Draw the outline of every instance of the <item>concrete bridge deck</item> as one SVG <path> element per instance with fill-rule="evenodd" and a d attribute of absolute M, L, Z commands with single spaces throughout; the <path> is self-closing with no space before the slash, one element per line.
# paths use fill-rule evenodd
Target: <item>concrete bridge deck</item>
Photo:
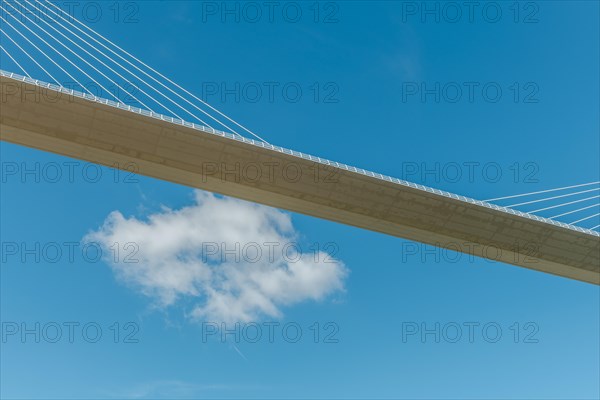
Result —
<path fill-rule="evenodd" d="M 391 235 L 496 260 L 510 264 L 600 285 L 600 235 L 596 232 L 531 215 L 359 169 L 213 130 L 170 118 L 69 91 L 63 88 L 2 73 L 0 77 L 0 140 L 108 166 L 129 170 L 133 167 L 139 174 Z"/>

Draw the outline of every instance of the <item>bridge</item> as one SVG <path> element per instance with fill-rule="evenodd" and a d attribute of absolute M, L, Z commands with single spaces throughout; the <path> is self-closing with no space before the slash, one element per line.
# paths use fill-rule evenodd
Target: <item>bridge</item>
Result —
<path fill-rule="evenodd" d="M 598 207 L 597 203 L 550 218 L 518 210 L 518 206 L 547 201 L 599 190 L 595 188 L 503 206 L 450 193 L 272 145 L 254 133 L 205 103 L 83 24 L 78 26 L 64 18 L 60 24 L 60 10 L 53 11 L 49 2 L 16 2 L 28 11 L 43 11 L 65 29 L 62 33 L 51 24 L 46 28 L 36 22 L 33 30 L 13 14 L 1 18 L 3 35 L 14 45 L 11 51 L 2 45 L 0 49 L 24 75 L 0 70 L 0 140 L 129 171 L 133 165 L 139 174 L 419 242 L 589 283 L 600 285 L 600 236 L 595 227 L 586 228 L 576 225 L 598 214 L 569 223 L 562 222 L 556 218 Z M 122 78 L 129 72 L 129 82 L 136 82 L 138 107 L 126 104 L 116 95 L 113 100 L 93 94 L 81 80 L 82 73 L 92 80 L 92 72 L 83 70 L 54 47 L 60 44 L 82 59 L 82 52 L 76 52 L 49 31 L 51 27 L 67 39 L 65 31 L 82 40 L 84 34 L 103 46 L 104 51 L 87 41 L 70 41 L 95 59 L 89 66 L 115 84 L 108 76 L 111 72 Z M 31 56 L 32 47 L 53 62 L 77 84 L 79 90 L 68 88 L 40 63 L 41 56 Z M 55 83 L 34 79 L 24 66 L 24 62 L 11 54 L 19 50 L 25 55 Z M 29 40 L 18 22 L 59 55 L 51 57 L 37 45 Z M 497 201 L 597 184 L 592 183 L 494 199 Z M 186 103 L 176 102 L 163 90 L 158 90 L 139 75 L 154 80 Z M 79 80 L 57 62 L 60 56 L 79 70 Z M 543 207 L 540 211 L 596 199 L 600 196 Z M 134 71 L 107 55 L 108 51 L 134 67 Z M 216 120 L 223 129 L 215 129 L 206 119 Z M 197 122 L 179 116 L 183 112 L 190 114 Z M 251 139 L 239 134 L 240 129 L 256 137 Z M 27 43 L 13 39 L 14 32 L 19 34 Z M 159 111 L 146 105 L 151 101 L 156 102 Z M 190 107 L 203 113 L 202 119 Z M 159 94 L 167 99 L 156 100 Z M 123 86 L 128 95 L 134 95 Z"/>

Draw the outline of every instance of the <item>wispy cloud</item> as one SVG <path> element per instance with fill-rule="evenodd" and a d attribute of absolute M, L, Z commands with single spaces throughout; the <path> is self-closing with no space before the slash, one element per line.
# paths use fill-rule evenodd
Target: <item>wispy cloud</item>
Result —
<path fill-rule="evenodd" d="M 277 318 L 282 316 L 281 308 L 309 300 L 321 300 L 334 292 L 343 290 L 348 271 L 342 262 L 322 252 L 299 253 L 289 257 L 289 249 L 298 249 L 293 245 L 298 235 L 293 226 L 290 215 L 272 208 L 230 198 L 219 197 L 202 191 L 195 191 L 195 201 L 193 205 L 176 210 L 165 208 L 143 220 L 135 217 L 126 218 L 118 211 L 112 212 L 106 219 L 102 227 L 86 236 L 84 241 L 100 244 L 118 279 L 149 297 L 160 307 L 172 306 L 180 300 L 191 300 L 192 308 L 188 315 L 193 319 L 229 322 L 247 322 L 266 317 Z M 114 244 L 122 250 L 131 242 L 129 258 L 125 254 L 115 257 Z"/>

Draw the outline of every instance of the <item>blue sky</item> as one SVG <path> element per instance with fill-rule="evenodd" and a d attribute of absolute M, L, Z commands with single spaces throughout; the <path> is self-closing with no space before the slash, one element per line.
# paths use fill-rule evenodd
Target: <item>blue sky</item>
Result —
<path fill-rule="evenodd" d="M 587 398 L 600 397 L 600 294 L 599 287 L 512 266 L 433 250 L 407 241 L 301 215 L 267 209 L 195 192 L 189 188 L 76 162 L 69 178 L 69 159 L 1 142 L 2 175 L 0 232 L 3 249 L 0 307 L 3 333 L 17 325 L 19 332 L 2 338 L 0 395 L 4 398 Z M 420 14 L 421 2 L 282 2 L 303 12 L 297 23 L 276 8 L 271 22 L 263 5 L 260 21 L 251 23 L 249 14 L 220 16 L 222 2 L 81 2 L 73 14 L 81 20 L 85 3 L 103 11 L 98 21 L 88 15 L 88 25 L 256 132 L 271 143 L 479 199 L 483 199 L 599 180 L 599 3 L 592 1 L 519 3 L 518 16 L 512 2 L 491 3 L 503 13 L 495 24 L 477 8 L 470 22 L 465 11 L 457 23 Z M 275 280 L 270 296 L 274 309 L 237 296 L 245 288 L 227 262 L 221 279 L 232 283 L 227 310 L 236 310 L 227 326 L 233 330 L 235 317 L 262 327 L 263 337 L 256 343 L 208 334 L 206 322 L 226 318 L 216 299 L 187 286 L 195 277 L 170 281 L 160 274 L 172 256 L 182 263 L 180 272 L 197 260 L 181 257 L 187 232 L 193 245 L 229 235 L 245 243 L 271 238 L 298 243 L 307 257 L 314 256 L 314 243 L 331 257 L 306 288 L 294 280 Z M 127 276 L 123 264 L 83 256 L 79 247 L 72 261 L 64 254 L 54 263 L 39 250 L 21 260 L 23 249 L 82 242 L 89 234 L 107 250 L 112 239 L 124 244 L 132 234 L 148 246 L 139 254 L 147 265 L 146 275 Z M 474 97 L 452 101 L 451 91 L 436 97 L 405 92 L 411 86 L 434 88 L 437 81 L 441 87 L 475 82 Z M 63 337 L 57 342 L 20 335 L 23 323 L 30 329 L 62 325 Z M 439 327 L 443 337 L 406 335 L 407 328 Z M 103 333 L 96 344 L 80 333 L 84 325 L 100 326 Z M 462 178 L 422 172 L 459 164 Z M 171 253 L 155 256 L 168 237 L 184 237 Z M 502 97 L 495 103 L 479 89 L 487 85 L 502 88 Z M 275 83 L 272 100 L 265 91 L 257 100 L 250 89 Z M 286 325 L 303 329 L 297 343 L 281 332 Z M 222 85 L 235 91 L 236 83 L 249 91 L 223 97 Z M 296 101 L 282 87 L 301 88 L 302 96 Z M 66 338 L 68 322 L 76 323 L 73 344 Z M 103 225 L 114 211 L 124 218 L 111 225 Z M 235 212 L 251 215 L 242 224 L 233 223 Z M 276 323 L 274 339 L 268 341 L 266 323 Z M 454 344 L 451 339 L 456 324 L 464 335 Z M 502 177 L 492 180 L 485 165 L 500 171 Z M 20 247 L 16 256 L 5 252 L 10 242 Z M 490 337 L 499 325 L 503 334 L 495 343 Z M 57 165 L 62 177 L 56 180 L 49 175 Z M 467 339 L 470 322 L 475 328 L 473 340 Z M 39 174 L 20 175 L 24 169 L 37 169 Z M 468 164 L 476 165 L 472 180 L 468 176 Z M 487 337 L 481 331 L 486 324 L 493 326 Z M 195 224 L 207 229 L 196 233 Z"/>

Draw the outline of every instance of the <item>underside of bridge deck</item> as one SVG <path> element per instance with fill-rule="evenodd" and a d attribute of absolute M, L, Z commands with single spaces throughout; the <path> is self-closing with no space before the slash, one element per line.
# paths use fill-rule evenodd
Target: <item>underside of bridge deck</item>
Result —
<path fill-rule="evenodd" d="M 472 254 L 531 269 L 600 285 L 600 237 L 584 232 L 404 185 L 299 157 L 219 135 L 176 124 L 1 76 L 0 140 L 112 167 L 135 171 L 139 174 L 296 212 L 411 240 Z"/>

